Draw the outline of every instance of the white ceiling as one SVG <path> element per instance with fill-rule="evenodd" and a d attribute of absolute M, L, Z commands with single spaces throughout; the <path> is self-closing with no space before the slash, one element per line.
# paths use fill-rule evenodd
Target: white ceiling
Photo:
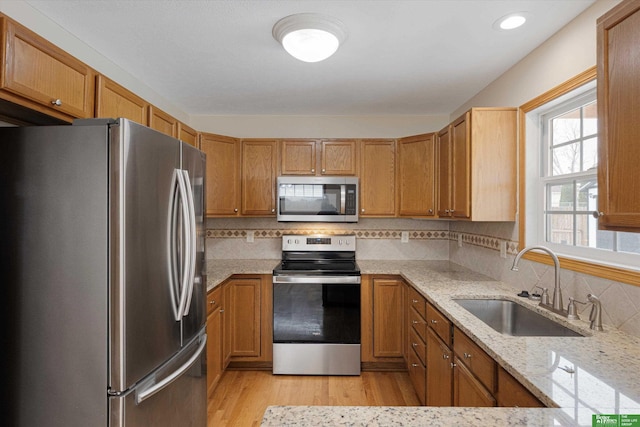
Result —
<path fill-rule="evenodd" d="M 189 114 L 202 115 L 423 115 L 449 114 L 520 60 L 594 2 L 590 0 L 339 0 L 152 0 L 26 0 L 29 4 Z M 347 39 L 334 56 L 320 63 L 303 63 L 289 56 L 270 34 L 273 26 L 281 17 L 300 12 L 323 13 L 340 19 L 347 27 Z M 493 23 L 502 16 L 521 11 L 528 12 L 529 19 L 525 26 L 508 33 L 492 29 Z"/>

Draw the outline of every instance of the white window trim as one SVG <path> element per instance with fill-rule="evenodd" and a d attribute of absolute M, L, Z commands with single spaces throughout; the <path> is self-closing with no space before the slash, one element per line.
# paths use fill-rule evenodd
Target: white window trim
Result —
<path fill-rule="evenodd" d="M 525 182 L 525 216 L 526 220 L 525 237 L 528 246 L 535 245 L 546 246 L 561 256 L 586 262 L 596 262 L 600 264 L 632 270 L 640 272 L 640 255 L 622 252 L 615 252 L 593 248 L 555 244 L 545 241 L 544 230 L 545 183 L 542 179 L 546 154 L 540 145 L 542 124 L 542 116 L 554 110 L 556 106 L 576 97 L 583 100 L 587 93 L 595 90 L 597 81 L 593 80 L 568 93 L 526 113 L 525 118 L 526 139 L 525 144 L 525 170 L 521 172 Z M 585 173 L 576 173 L 565 177 L 580 177 Z M 578 98 L 575 102 L 580 103 Z"/>

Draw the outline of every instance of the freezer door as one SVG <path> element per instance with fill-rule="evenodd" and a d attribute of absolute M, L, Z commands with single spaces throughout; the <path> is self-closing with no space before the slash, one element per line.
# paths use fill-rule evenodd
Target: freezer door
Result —
<path fill-rule="evenodd" d="M 177 355 L 164 365 L 147 377 L 138 385 L 123 396 L 109 398 L 110 427 L 152 426 L 157 427 L 206 427 L 207 410 L 206 381 L 206 335 L 203 331 Z"/>
<path fill-rule="evenodd" d="M 193 201 L 195 225 L 195 258 L 193 268 L 193 293 L 190 302 L 187 315 L 183 317 L 183 343 L 190 341 L 204 325 L 206 320 L 206 313 L 205 302 L 206 298 L 205 251 L 205 154 L 199 150 L 185 143 L 182 143 L 182 167 L 188 178 Z"/>
<path fill-rule="evenodd" d="M 181 349 L 181 322 L 176 320 L 175 311 L 176 297 L 171 276 L 172 257 L 170 239 L 171 213 L 174 208 L 175 184 L 176 171 L 180 169 L 180 144 L 178 140 L 121 118 L 117 124 L 111 126 L 110 141 L 110 251 L 111 259 L 110 298 L 111 322 L 110 359 L 110 391 L 115 392 L 124 391 L 169 359 Z"/>

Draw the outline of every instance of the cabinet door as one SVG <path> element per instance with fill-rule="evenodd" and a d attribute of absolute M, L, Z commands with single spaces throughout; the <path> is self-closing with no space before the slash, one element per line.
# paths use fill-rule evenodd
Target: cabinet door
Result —
<path fill-rule="evenodd" d="M 426 401 L 426 383 L 425 385 L 426 377 L 426 367 L 422 363 L 414 351 L 410 351 L 409 354 L 408 365 L 408 369 L 409 375 L 417 395 L 419 399 L 420 403 L 424 405 Z"/>
<path fill-rule="evenodd" d="M 450 217 L 452 208 L 451 193 L 451 133 L 449 125 L 438 133 L 437 145 L 438 171 L 438 217 Z"/>
<path fill-rule="evenodd" d="M 203 133 L 201 137 L 201 150 L 207 155 L 206 180 L 205 186 L 206 190 L 206 216 L 238 216 L 240 203 L 240 160 L 241 148 L 239 140 L 225 136 Z"/>
<path fill-rule="evenodd" d="M 451 197 L 452 208 L 450 212 L 452 217 L 461 218 L 470 218 L 470 172 L 471 114 L 468 112 L 453 123 L 451 127 Z"/>
<path fill-rule="evenodd" d="M 212 312 L 207 318 L 206 332 L 207 334 L 207 385 L 208 395 L 211 395 L 221 376 L 222 372 L 222 324 L 220 307 Z"/>
<path fill-rule="evenodd" d="M 512 376 L 501 367 L 498 371 L 498 383 L 496 396 L 497 400 L 497 405 L 501 407 L 545 407 L 536 397 L 523 386 Z"/>
<path fill-rule="evenodd" d="M 398 216 L 431 217 L 435 215 L 435 134 L 424 134 L 398 140 L 398 178 L 397 182 L 398 188 Z"/>
<path fill-rule="evenodd" d="M 117 118 L 121 117 L 129 119 L 137 123 L 144 125 L 148 125 L 148 112 L 149 104 L 141 98 L 109 79 L 99 74 L 97 81 L 96 117 L 105 118 Z"/>
<path fill-rule="evenodd" d="M 427 366 L 426 391 L 426 405 L 431 406 L 452 406 L 452 392 L 453 380 L 452 353 L 448 346 L 443 343 L 432 329 L 428 327 L 427 336 Z"/>
<path fill-rule="evenodd" d="M 261 279 L 233 279 L 226 283 L 225 306 L 226 327 L 225 333 L 229 334 L 229 356 L 234 357 L 259 357 L 261 353 Z"/>
<path fill-rule="evenodd" d="M 454 356 L 453 384 L 453 402 L 454 406 L 469 407 L 491 407 L 496 406 L 496 401 L 489 391 L 479 382 L 467 368 L 461 360 Z"/>
<path fill-rule="evenodd" d="M 360 196 L 361 216 L 386 217 L 395 217 L 395 140 L 363 140 L 361 145 Z"/>
<path fill-rule="evenodd" d="M 355 140 L 323 140 L 321 143 L 321 175 L 350 175 L 352 176 L 357 174 L 357 144 Z"/>
<path fill-rule="evenodd" d="M 636 178 L 640 153 L 640 127 L 637 122 L 640 115 L 640 24 L 640 1 L 624 1 L 599 19 L 597 24 L 598 48 L 597 65 L 598 95 L 598 192 L 598 208 L 602 215 L 598 220 L 599 229 L 625 231 L 638 231 L 640 227 L 640 187 Z"/>
<path fill-rule="evenodd" d="M 281 171 L 282 175 L 302 175 L 315 176 L 317 164 L 316 155 L 317 149 L 315 140 L 285 140 L 281 142 Z"/>
<path fill-rule="evenodd" d="M 242 140 L 242 176 L 241 183 L 242 187 L 241 202 L 241 211 L 242 215 L 270 216 L 275 216 L 276 174 L 277 145 L 275 140 Z"/>
<path fill-rule="evenodd" d="M 402 281 L 393 279 L 379 279 L 373 278 L 373 353 L 374 357 L 403 357 L 403 325 L 404 313 L 403 309 L 404 305 L 404 287 Z"/>
<path fill-rule="evenodd" d="M 178 121 L 174 117 L 152 105 L 149 108 L 149 120 L 148 122 L 150 127 L 172 137 L 178 137 Z"/>
<path fill-rule="evenodd" d="M 180 122 L 178 124 L 178 139 L 184 142 L 197 148 L 199 148 L 199 142 L 198 133 L 199 132 Z"/>
<path fill-rule="evenodd" d="M 1 20 L 4 46 L 2 62 L 3 68 L 1 83 L 2 89 L 36 103 L 27 106 L 34 106 L 40 111 L 57 116 L 65 115 L 75 118 L 87 118 L 93 116 L 95 81 L 95 72 L 88 66 L 24 27 L 3 16 Z"/>

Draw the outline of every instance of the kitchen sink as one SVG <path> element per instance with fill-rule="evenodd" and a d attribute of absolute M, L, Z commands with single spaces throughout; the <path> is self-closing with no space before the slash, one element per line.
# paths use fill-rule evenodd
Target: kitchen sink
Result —
<path fill-rule="evenodd" d="M 580 337 L 584 336 L 548 318 L 541 315 L 530 309 L 515 302 L 503 299 L 456 299 L 454 301 L 495 330 L 505 335 L 518 336 L 547 336 Z"/>

